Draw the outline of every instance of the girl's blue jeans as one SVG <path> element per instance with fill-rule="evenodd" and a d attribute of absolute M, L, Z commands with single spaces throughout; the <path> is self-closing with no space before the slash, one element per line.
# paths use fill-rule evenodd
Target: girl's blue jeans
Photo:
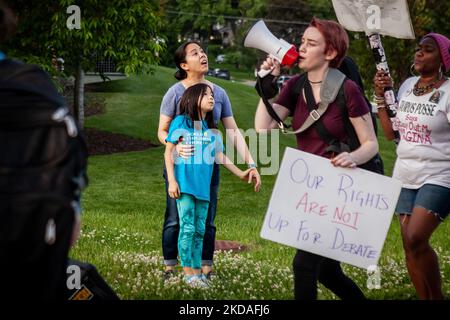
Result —
<path fill-rule="evenodd" d="M 179 220 L 176 200 L 170 197 L 167 192 L 168 185 L 165 167 L 163 176 L 165 180 L 166 196 L 166 205 L 165 216 L 162 235 L 162 248 L 164 260 L 164 264 L 167 266 L 174 266 L 177 264 L 178 250 Z M 214 222 L 216 214 L 218 192 L 220 177 L 219 164 L 214 164 L 214 168 L 213 173 L 210 190 L 210 200 L 208 212 L 205 225 L 205 233 L 203 242 L 202 259 L 202 265 L 212 266 L 215 247 L 216 229 Z"/>
<path fill-rule="evenodd" d="M 180 227 L 178 243 L 178 249 L 182 267 L 189 267 L 195 269 L 200 269 L 201 265 L 203 245 L 203 239 L 205 231 L 205 223 L 208 212 L 209 202 L 207 201 L 197 199 L 191 195 L 182 193 L 179 199 L 176 200 L 179 215 Z"/>

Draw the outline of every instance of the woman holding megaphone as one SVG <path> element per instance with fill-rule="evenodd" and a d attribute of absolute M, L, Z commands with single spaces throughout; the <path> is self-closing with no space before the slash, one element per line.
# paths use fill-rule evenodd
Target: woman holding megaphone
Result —
<path fill-rule="evenodd" d="M 208 57 L 198 42 L 194 41 L 188 41 L 180 46 L 175 52 L 174 59 L 177 69 L 174 77 L 179 81 L 168 89 L 161 102 L 158 137 L 161 143 L 165 145 L 171 121 L 180 113 L 180 101 L 183 94 L 188 87 L 198 83 L 206 83 L 212 88 L 214 97 L 213 119 L 216 126 L 220 120 L 228 133 L 232 133 L 229 137 L 240 155 L 251 169 L 249 176 L 249 183 L 254 182 L 255 186 L 255 191 L 259 191 L 261 180 L 255 162 L 250 153 L 244 138 L 238 128 L 234 118 L 229 97 L 223 88 L 205 79 L 205 75 L 208 70 Z M 166 207 L 162 237 L 162 245 L 165 268 L 165 279 L 170 278 L 174 273 L 174 268 L 177 263 L 178 250 L 177 246 L 179 233 L 179 220 L 176 200 L 170 197 L 167 191 L 168 184 L 166 171 L 164 168 L 164 176 L 166 184 Z M 210 192 L 211 198 L 206 223 L 202 254 L 202 272 L 209 281 L 213 276 L 212 270 L 216 229 L 214 222 L 216 212 L 219 181 L 219 165 L 215 163 Z M 187 158 L 193 155 L 194 145 L 178 143 L 176 149 L 178 156 Z"/>
<path fill-rule="evenodd" d="M 320 115 L 319 104 L 324 96 L 322 91 L 325 86 L 330 86 L 329 74 L 338 74 L 337 70 L 345 55 L 349 41 L 344 28 L 334 21 L 321 20 L 313 18 L 310 24 L 303 34 L 299 51 L 299 58 L 298 66 L 307 73 L 299 95 L 292 94 L 301 76 L 292 77 L 282 89 L 278 97 L 274 100 L 273 108 L 281 120 L 292 117 L 292 128 L 296 131 L 297 149 L 330 159 L 331 165 L 352 168 L 365 163 L 378 153 L 378 145 L 371 118 L 370 111 L 361 90 L 356 83 L 351 80 L 344 80 L 342 84 L 346 102 L 348 117 L 361 145 L 356 150 L 349 152 L 341 152 L 331 148 L 329 144 L 318 132 L 316 124 L 320 121 L 330 134 L 342 142 L 348 139 L 344 123 L 344 119 L 335 97 L 331 100 L 324 112 Z M 365 299 L 364 295 L 357 285 L 343 273 L 339 262 L 322 256 L 298 249 L 293 262 L 295 299 L 308 300 L 317 299 L 317 281 L 321 283 L 342 299 Z M 264 103 L 260 100 L 255 117 L 255 127 L 257 131 L 278 128 L 278 123 L 269 114 Z M 271 74 L 277 77 L 280 73 L 280 64 L 269 56 L 261 65 L 261 69 L 272 70 Z M 312 124 L 301 132 L 297 132 L 307 122 L 309 117 L 313 117 Z"/>

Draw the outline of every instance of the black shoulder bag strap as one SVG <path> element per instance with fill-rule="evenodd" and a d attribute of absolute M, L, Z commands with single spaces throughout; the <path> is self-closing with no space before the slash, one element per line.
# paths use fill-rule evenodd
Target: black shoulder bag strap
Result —
<path fill-rule="evenodd" d="M 314 126 L 318 134 L 329 146 L 325 151 L 330 152 L 336 155 L 344 151 L 350 151 L 348 150 L 343 150 L 343 144 L 329 132 L 324 125 L 321 118 L 320 118 L 315 122 Z M 304 83 L 304 88 L 305 96 L 309 112 L 311 112 L 316 109 L 317 105 L 315 101 L 310 83 L 306 80 Z"/>

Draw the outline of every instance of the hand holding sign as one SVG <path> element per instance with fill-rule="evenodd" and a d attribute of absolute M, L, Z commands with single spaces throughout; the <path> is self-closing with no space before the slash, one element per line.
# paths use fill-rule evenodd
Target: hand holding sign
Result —
<path fill-rule="evenodd" d="M 400 181 L 357 168 L 352 169 L 333 167 L 327 159 L 287 147 L 274 188 L 261 232 L 261 237 L 364 268 L 377 264 L 401 188 Z"/>

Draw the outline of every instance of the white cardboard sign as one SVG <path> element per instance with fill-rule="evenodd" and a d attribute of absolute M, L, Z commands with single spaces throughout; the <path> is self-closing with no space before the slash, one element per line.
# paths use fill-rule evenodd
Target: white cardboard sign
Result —
<path fill-rule="evenodd" d="M 348 30 L 353 31 L 365 31 L 367 35 L 377 33 L 403 39 L 415 39 L 413 27 L 410 17 L 407 0 L 402 0 L 331 0 L 338 20 L 341 25 Z"/>
<path fill-rule="evenodd" d="M 401 181 L 357 168 L 350 169 L 333 166 L 328 159 L 287 147 L 285 152 L 261 231 L 262 238 L 311 252 L 362 268 L 377 265 L 401 189 Z"/>

